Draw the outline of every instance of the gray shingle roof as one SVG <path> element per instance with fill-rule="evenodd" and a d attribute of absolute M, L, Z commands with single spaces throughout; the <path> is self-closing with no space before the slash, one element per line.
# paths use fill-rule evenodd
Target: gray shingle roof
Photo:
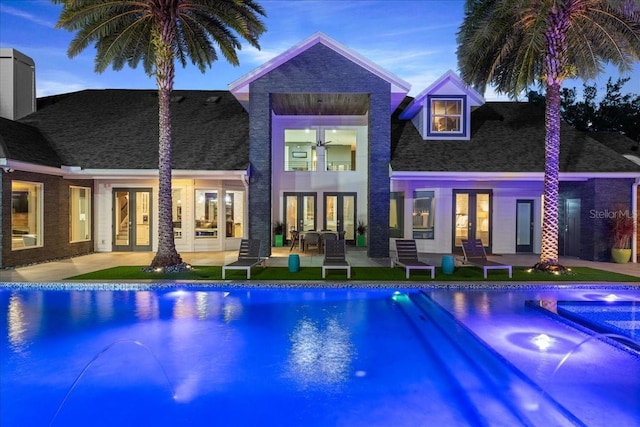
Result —
<path fill-rule="evenodd" d="M 60 167 L 62 163 L 60 158 L 37 128 L 4 118 L 0 117 L 0 158 L 6 158 L 11 160 L 53 167 Z"/>
<path fill-rule="evenodd" d="M 79 166 L 86 169 L 157 169 L 158 111 L 156 90 L 85 90 L 78 92 L 39 99 L 38 111 L 16 122 L 2 118 L 0 136 L 0 155 L 16 160 L 51 166 Z M 505 102 L 487 103 L 472 113 L 471 141 L 424 141 L 411 122 L 398 119 L 398 113 L 412 100 L 408 96 L 392 117 L 392 167 L 393 171 L 474 172 L 544 172 L 544 110 L 534 104 Z M 249 120 L 246 112 L 229 91 L 187 91 L 175 90 L 173 94 L 173 169 L 224 171 L 246 170 L 249 164 Z M 561 172 L 640 172 L 640 167 L 607 146 L 624 137 L 618 134 L 594 134 L 581 132 L 563 124 L 561 132 Z"/>
<path fill-rule="evenodd" d="M 620 154 L 640 155 L 640 144 L 620 132 L 612 132 L 601 131 L 597 132 L 589 132 L 588 135 Z"/>
<path fill-rule="evenodd" d="M 64 165 L 79 166 L 86 169 L 157 169 L 158 155 L 158 99 L 156 90 L 110 90 L 86 90 L 57 97 L 50 97 L 39 104 L 44 107 L 19 121 L 38 128 L 59 154 Z M 172 112 L 173 168 L 199 170 L 246 170 L 249 163 L 248 139 L 249 129 L 247 113 L 228 91 L 187 91 L 175 90 L 172 95 Z"/>
<path fill-rule="evenodd" d="M 411 122 L 400 121 L 395 114 L 392 123 L 392 170 L 397 171 L 489 172 L 544 172 L 544 142 L 545 138 L 544 109 L 531 103 L 489 102 L 472 112 L 471 125 L 471 140 L 449 141 L 423 140 Z M 560 172 L 640 172 L 640 167 L 591 137 L 589 133 L 581 132 L 563 123 L 561 129 Z"/>

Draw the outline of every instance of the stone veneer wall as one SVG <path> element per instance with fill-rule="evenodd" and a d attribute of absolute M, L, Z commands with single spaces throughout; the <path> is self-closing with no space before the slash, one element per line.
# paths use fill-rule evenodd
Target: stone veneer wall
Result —
<path fill-rule="evenodd" d="M 0 269 L 4 267 L 4 252 L 5 242 L 4 244 L 5 226 L 2 225 L 9 221 L 5 221 L 5 213 L 3 207 L 7 203 L 5 200 L 7 192 L 4 186 L 4 178 L 5 172 L 2 170 L 0 170 Z"/>
<path fill-rule="evenodd" d="M 390 149 L 390 84 L 384 80 L 340 55 L 322 44 L 317 44 L 251 83 L 250 88 L 250 157 L 251 168 L 249 202 L 249 237 L 260 239 L 266 243 L 262 250 L 270 252 L 272 236 L 271 230 L 272 192 L 271 181 L 272 167 L 271 162 L 271 93 L 366 93 L 370 95 L 369 124 L 369 145 L 368 236 L 368 257 L 389 257 L 389 209 L 390 187 L 389 173 Z"/>
<path fill-rule="evenodd" d="M 11 267 L 92 253 L 94 247 L 93 240 L 75 243 L 70 243 L 69 228 L 69 187 L 73 185 L 93 188 L 93 180 L 68 180 L 55 176 L 19 171 L 8 173 L 0 172 L 4 174 L 2 178 L 2 201 L 0 206 L 1 210 L 2 223 L 1 240 L 2 251 L 0 268 Z M 42 183 L 44 192 L 43 197 L 43 246 L 29 249 L 11 250 L 11 204 L 12 193 L 11 189 L 13 180 Z M 92 191 L 92 212 L 95 212 L 95 197 Z M 93 237 L 93 221 L 91 235 Z"/>
<path fill-rule="evenodd" d="M 613 211 L 616 205 L 625 205 L 631 213 L 632 203 L 632 191 L 633 179 L 591 179 L 585 182 L 562 182 L 560 187 L 561 201 L 559 206 L 560 212 L 560 235 L 562 235 L 564 216 L 564 198 L 581 198 L 581 258 L 594 261 L 611 261 L 610 251 L 612 243 L 610 229 L 610 220 L 601 216 Z M 562 247 L 562 238 L 559 245 Z"/>

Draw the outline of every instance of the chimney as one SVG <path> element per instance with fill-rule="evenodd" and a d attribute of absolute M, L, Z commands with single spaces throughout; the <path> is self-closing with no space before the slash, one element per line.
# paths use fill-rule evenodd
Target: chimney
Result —
<path fill-rule="evenodd" d="M 0 116 L 12 120 L 16 120 L 36 111 L 35 70 L 35 63 L 31 58 L 12 48 L 0 48 Z"/>

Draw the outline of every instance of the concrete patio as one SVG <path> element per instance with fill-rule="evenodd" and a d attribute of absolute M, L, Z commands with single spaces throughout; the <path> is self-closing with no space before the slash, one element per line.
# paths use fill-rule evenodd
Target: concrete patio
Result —
<path fill-rule="evenodd" d="M 0 269 L 0 282 L 31 282 L 38 283 L 59 282 L 71 276 L 118 266 L 131 265 L 149 265 L 155 253 L 151 252 L 109 252 L 107 253 L 97 253 L 56 261 L 9 269 Z M 595 262 L 572 258 L 561 258 L 560 262 L 564 265 L 570 267 L 581 266 L 630 275 L 637 277 L 640 284 L 640 264 L 636 263 L 618 264 L 610 262 Z M 300 265 L 304 267 L 321 265 L 323 256 L 317 252 L 301 253 L 296 249 L 290 252 L 288 247 L 273 247 L 271 256 L 267 261 L 267 266 L 287 266 L 289 254 L 294 253 L 300 255 Z M 192 265 L 222 265 L 234 261 L 237 257 L 237 251 L 226 251 L 222 252 L 205 252 L 185 253 L 181 254 L 184 261 Z M 347 250 L 347 257 L 353 267 L 389 267 L 390 262 L 389 258 L 372 259 L 367 257 L 366 248 L 360 248 L 349 246 Z M 515 266 L 533 266 L 538 260 L 540 256 L 533 254 L 522 254 L 491 256 L 488 259 Z M 439 266 L 444 254 L 430 254 L 424 253 L 419 256 L 424 261 Z"/>

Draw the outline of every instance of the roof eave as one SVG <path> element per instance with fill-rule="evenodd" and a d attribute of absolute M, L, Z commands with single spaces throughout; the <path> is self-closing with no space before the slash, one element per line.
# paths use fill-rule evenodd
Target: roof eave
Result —
<path fill-rule="evenodd" d="M 77 167 L 62 167 L 65 171 L 63 177 L 68 178 L 105 179 L 146 179 L 158 177 L 158 169 L 84 169 Z M 196 170 L 172 169 L 172 179 L 241 179 L 249 175 L 249 170 Z"/>
<path fill-rule="evenodd" d="M 391 180 L 407 180 L 405 181 L 417 180 L 452 181 L 544 181 L 544 172 L 436 172 L 414 171 L 391 171 Z M 629 178 L 638 179 L 640 172 L 560 172 L 559 177 L 560 181 L 585 181 L 596 178 Z"/>
<path fill-rule="evenodd" d="M 0 158 L 0 167 L 7 173 L 17 170 L 28 172 L 38 173 L 56 176 L 62 176 L 63 172 L 61 168 L 51 166 L 47 166 L 4 158 Z"/>

